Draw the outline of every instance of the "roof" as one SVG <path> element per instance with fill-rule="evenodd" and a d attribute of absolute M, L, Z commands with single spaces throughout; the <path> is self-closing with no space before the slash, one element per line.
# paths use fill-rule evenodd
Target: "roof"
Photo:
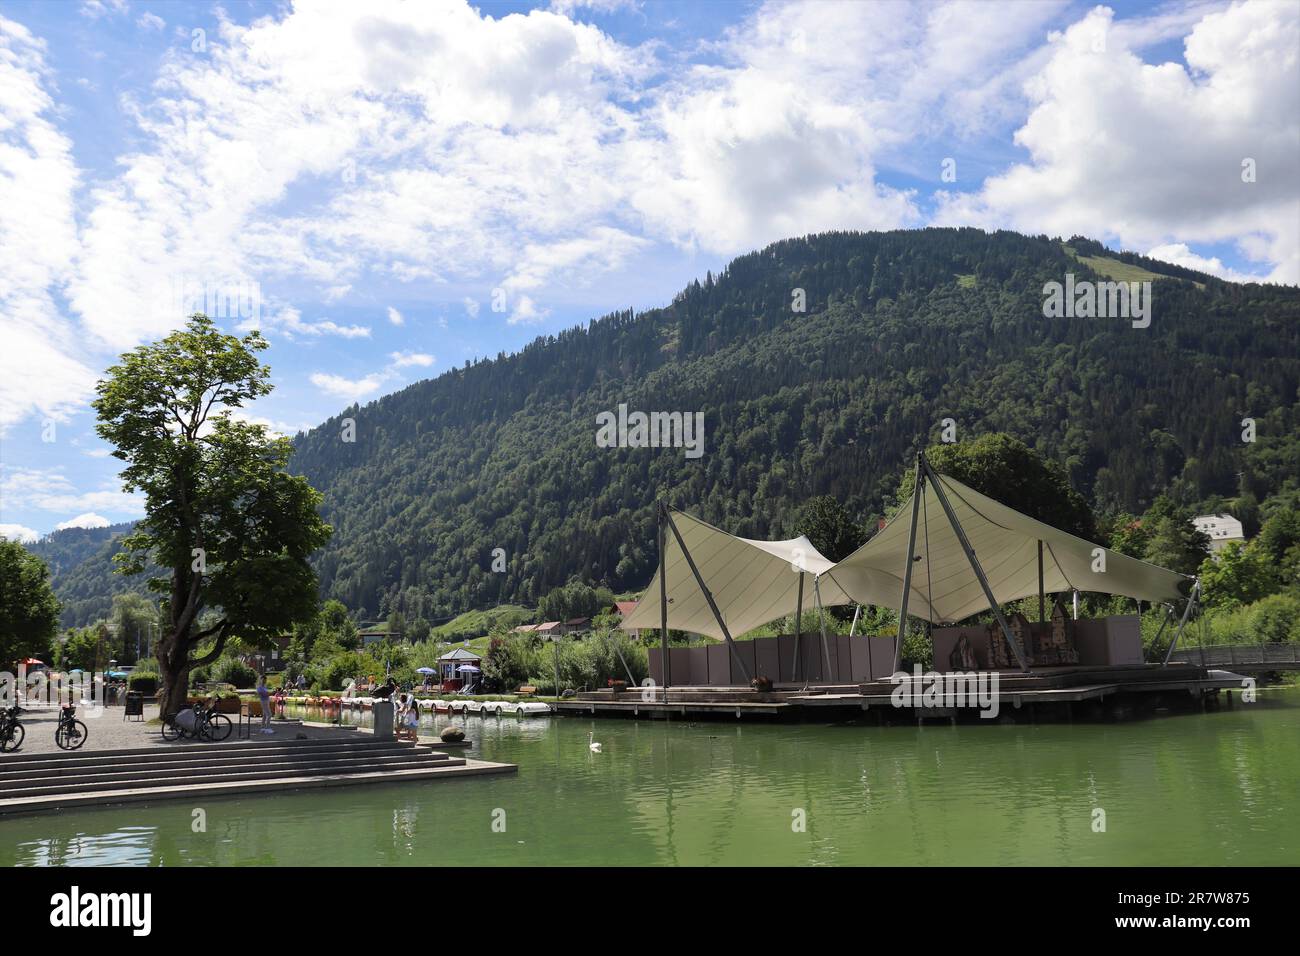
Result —
<path fill-rule="evenodd" d="M 638 601 L 621 601 L 615 603 L 614 607 L 619 615 L 625 617 L 631 614 L 638 605 Z"/>
<path fill-rule="evenodd" d="M 521 633 L 534 631 L 538 625 L 534 624 L 524 624 L 514 627 L 512 631 Z"/>
<path fill-rule="evenodd" d="M 1212 538 L 1244 538 L 1244 528 L 1242 522 L 1233 516 L 1226 514 L 1213 514 L 1209 515 L 1199 516 L 1192 519 L 1194 525 Z"/>
<path fill-rule="evenodd" d="M 553 621 L 536 625 L 533 629 L 538 632 L 548 632 L 556 630 L 561 627 L 561 622 L 557 621 Z"/>
<path fill-rule="evenodd" d="M 464 648 L 457 648 L 439 658 L 440 661 L 469 660 L 482 660 L 481 656 L 469 651 Z"/>
<path fill-rule="evenodd" d="M 1052 527 L 1020 513 L 947 476 L 936 475 L 999 604 L 1038 594 L 1038 544 L 1043 543 L 1043 586 L 1046 593 L 1076 590 L 1121 595 L 1148 601 L 1170 601 L 1179 597 L 1185 576 L 1102 547 Z M 957 621 L 988 609 L 988 601 L 935 492 L 933 482 L 925 482 L 914 553 L 922 558 L 914 563 L 908 613 L 937 623 Z M 827 577 L 858 602 L 900 609 L 913 494 L 884 529 L 833 568 Z"/>
<path fill-rule="evenodd" d="M 570 619 L 564 622 L 566 627 L 574 627 L 589 624 L 591 619 L 587 617 L 575 617 L 577 618 Z"/>
<path fill-rule="evenodd" d="M 733 638 L 768 622 L 795 612 L 798 600 L 799 580 L 804 580 L 803 607 L 813 609 L 813 576 L 829 571 L 834 563 L 820 554 L 806 537 L 775 541 L 738 538 L 684 513 L 672 511 L 673 520 L 711 593 Z M 723 633 L 674 535 L 668 530 L 665 561 L 669 595 L 668 627 L 722 639 Z M 658 571 L 631 613 L 625 615 L 619 627 L 627 630 L 660 628 L 661 624 L 659 575 Z M 851 603 L 849 599 L 835 584 L 821 581 L 821 598 L 825 605 Z"/>

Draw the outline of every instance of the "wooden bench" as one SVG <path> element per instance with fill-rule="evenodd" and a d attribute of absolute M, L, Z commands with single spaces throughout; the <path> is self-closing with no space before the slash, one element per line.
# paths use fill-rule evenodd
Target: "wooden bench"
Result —
<path fill-rule="evenodd" d="M 531 696 L 537 694 L 537 688 L 529 685 L 523 685 L 518 688 L 517 693 L 522 696 Z"/>

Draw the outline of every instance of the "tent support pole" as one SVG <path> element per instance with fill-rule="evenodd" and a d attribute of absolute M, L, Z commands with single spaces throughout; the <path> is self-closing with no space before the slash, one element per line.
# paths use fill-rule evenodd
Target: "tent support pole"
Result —
<path fill-rule="evenodd" d="M 819 575 L 814 575 L 814 594 L 818 612 L 819 625 L 823 652 L 826 668 L 823 678 L 824 682 L 831 683 L 831 667 L 823 608 L 820 596 L 819 585 Z"/>
<path fill-rule="evenodd" d="M 745 666 L 713 597 L 695 563 L 692 556 L 669 513 L 665 510 L 667 523 L 684 555 L 701 591 L 704 595 L 730 649 L 733 661 L 740 670 L 747 684 L 752 683 L 752 677 Z"/>
<path fill-rule="evenodd" d="M 661 655 L 662 663 L 661 672 L 663 687 L 663 702 L 667 703 L 669 683 L 669 655 L 668 610 L 666 579 L 666 537 L 665 530 L 666 506 L 662 500 L 657 503 L 657 530 L 659 557 L 659 568 L 661 615 Z"/>
<path fill-rule="evenodd" d="M 891 673 L 898 673 L 901 665 L 901 649 L 907 625 L 907 613 L 910 594 L 912 573 L 914 564 L 916 539 L 920 503 L 923 492 L 925 477 L 922 467 L 923 456 L 918 454 L 916 467 L 906 566 L 904 574 L 903 589 L 894 652 L 893 669 Z M 928 600 L 932 600 L 932 596 L 927 595 Z"/>
<path fill-rule="evenodd" d="M 800 569 L 799 574 L 795 625 L 794 652 L 792 664 L 792 682 L 797 681 L 799 668 L 801 635 L 801 623 L 804 585 L 804 572 Z"/>
<path fill-rule="evenodd" d="M 849 637 L 851 638 L 855 635 L 856 627 L 858 622 L 861 609 L 861 604 L 855 604 L 855 610 L 851 625 Z"/>
<path fill-rule="evenodd" d="M 929 478 L 944 511 L 967 557 L 971 567 L 980 583 L 990 607 L 1023 673 L 1028 673 L 1029 669 L 1022 653 L 999 606 L 975 553 L 946 496 L 936 475 L 922 453 L 919 460 Z"/>
<path fill-rule="evenodd" d="M 1198 600 L 1200 589 L 1199 578 L 1195 578 L 1187 604 L 1177 630 L 1165 655 L 1162 666 L 1167 666 L 1182 634 L 1194 605 Z"/>
<path fill-rule="evenodd" d="M 1039 623 L 1045 623 L 1044 563 L 1043 558 L 1043 543 L 1040 539 L 1037 544 L 1038 595 Z"/>
<path fill-rule="evenodd" d="M 1158 646 L 1159 640 L 1163 633 L 1163 632 L 1172 616 L 1172 606 L 1166 605 L 1166 614 L 1159 628 L 1155 637 L 1152 642 L 1154 646 Z"/>

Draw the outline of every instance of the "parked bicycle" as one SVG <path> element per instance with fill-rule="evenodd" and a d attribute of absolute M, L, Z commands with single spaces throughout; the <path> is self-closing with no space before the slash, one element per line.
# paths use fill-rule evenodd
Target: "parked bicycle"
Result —
<path fill-rule="evenodd" d="M 61 706 L 59 719 L 55 734 L 56 745 L 62 750 L 76 750 L 83 746 L 88 738 L 88 730 L 82 721 L 75 719 L 76 709 L 75 703 Z"/>
<path fill-rule="evenodd" d="M 201 702 L 183 708 L 170 718 L 164 720 L 161 730 L 164 740 L 192 739 L 211 742 L 219 742 L 228 738 L 233 729 L 233 724 L 227 716 L 217 712 L 214 705 L 208 705 Z"/>
<path fill-rule="evenodd" d="M 21 746 L 25 737 L 25 728 L 19 721 L 19 714 L 24 712 L 22 708 L 16 705 L 10 708 L 0 709 L 0 752 L 10 752 L 18 750 Z"/>

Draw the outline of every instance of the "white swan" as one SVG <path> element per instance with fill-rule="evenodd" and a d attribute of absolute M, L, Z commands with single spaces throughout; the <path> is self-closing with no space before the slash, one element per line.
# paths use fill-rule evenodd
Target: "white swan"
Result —
<path fill-rule="evenodd" d="M 602 753 L 602 743 L 594 741 L 594 731 L 589 733 L 589 748 L 592 753 Z"/>

